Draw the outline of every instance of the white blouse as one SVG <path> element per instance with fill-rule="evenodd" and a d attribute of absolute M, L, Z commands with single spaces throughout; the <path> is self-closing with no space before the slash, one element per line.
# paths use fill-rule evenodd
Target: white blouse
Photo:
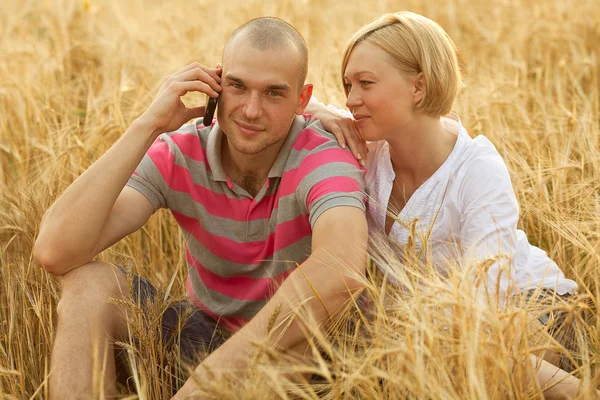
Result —
<path fill-rule="evenodd" d="M 530 244 L 524 232 L 517 229 L 519 214 L 518 205 L 506 166 L 493 144 L 483 136 L 471 138 L 455 114 L 441 120 L 447 129 L 458 133 L 457 141 L 450 155 L 434 174 L 415 191 L 399 214 L 390 231 L 388 239 L 401 246 L 408 245 L 411 223 L 415 222 L 414 246 L 416 252 L 431 257 L 437 269 L 448 268 L 450 259 L 478 260 L 483 261 L 495 255 L 507 256 L 511 263 L 498 261 L 491 265 L 487 274 L 489 289 L 515 293 L 541 287 L 554 290 L 561 295 L 574 292 L 578 284 L 566 278 L 555 262 L 550 259 L 544 251 Z M 366 183 L 369 197 L 368 210 L 370 236 L 385 235 L 386 212 L 395 174 L 393 170 L 387 141 L 368 143 Z M 429 235 L 425 250 L 421 239 L 427 237 L 427 231 Z M 503 264 L 510 266 L 510 275 L 503 270 Z M 340 113 L 349 114 L 341 110 L 333 109 Z"/>

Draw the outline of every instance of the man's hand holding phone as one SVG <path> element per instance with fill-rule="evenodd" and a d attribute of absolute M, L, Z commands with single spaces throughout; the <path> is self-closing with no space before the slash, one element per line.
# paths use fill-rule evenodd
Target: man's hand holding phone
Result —
<path fill-rule="evenodd" d="M 207 107 L 203 106 L 193 107 L 187 107 L 180 98 L 189 92 L 199 92 L 204 93 L 210 98 L 216 99 L 221 91 L 220 78 L 222 67 L 210 68 L 198 63 L 192 63 L 179 71 L 167 77 L 155 98 L 149 107 L 138 119 L 149 125 L 157 137 L 162 133 L 176 130 L 189 120 L 203 116 Z M 212 123 L 212 115 L 209 119 Z"/>

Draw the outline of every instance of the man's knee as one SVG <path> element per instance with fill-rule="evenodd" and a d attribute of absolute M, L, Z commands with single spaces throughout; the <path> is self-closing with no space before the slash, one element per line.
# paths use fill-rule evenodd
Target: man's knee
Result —
<path fill-rule="evenodd" d="M 61 286 L 61 296 L 57 308 L 59 319 L 71 317 L 73 313 L 108 312 L 114 312 L 115 305 L 111 300 L 115 299 L 124 300 L 127 296 L 127 283 L 124 274 L 115 266 L 111 264 L 102 262 L 92 262 L 74 269 L 59 278 Z"/>

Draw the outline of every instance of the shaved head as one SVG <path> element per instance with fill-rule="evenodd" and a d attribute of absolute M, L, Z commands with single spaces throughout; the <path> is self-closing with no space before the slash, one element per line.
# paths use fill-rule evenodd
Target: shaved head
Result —
<path fill-rule="evenodd" d="M 282 50 L 290 47 L 295 48 L 298 54 L 299 67 L 298 71 L 299 89 L 303 86 L 307 76 L 308 66 L 308 51 L 306 42 L 299 32 L 292 26 L 288 23 L 278 18 L 272 17 L 260 17 L 247 22 L 235 30 L 230 37 L 225 45 L 223 57 L 224 58 L 230 44 L 235 41 L 238 37 L 242 37 L 247 40 L 255 48 L 263 51 L 268 50 Z"/>

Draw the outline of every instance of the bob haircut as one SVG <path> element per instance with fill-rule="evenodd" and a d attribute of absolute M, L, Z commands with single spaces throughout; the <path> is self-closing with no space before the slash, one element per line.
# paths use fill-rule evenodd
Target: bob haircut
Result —
<path fill-rule="evenodd" d="M 413 111 L 433 117 L 441 117 L 450 113 L 459 90 L 463 86 L 456 48 L 455 44 L 444 30 L 435 22 L 419 14 L 404 11 L 391 14 L 386 14 L 359 29 L 350 39 L 347 45 L 343 56 L 341 69 L 342 81 L 350 55 L 355 46 L 362 42 L 368 42 L 378 47 L 387 53 L 393 62 L 402 72 L 411 77 L 422 74 L 425 82 L 425 92 L 423 98 L 415 107 Z"/>

